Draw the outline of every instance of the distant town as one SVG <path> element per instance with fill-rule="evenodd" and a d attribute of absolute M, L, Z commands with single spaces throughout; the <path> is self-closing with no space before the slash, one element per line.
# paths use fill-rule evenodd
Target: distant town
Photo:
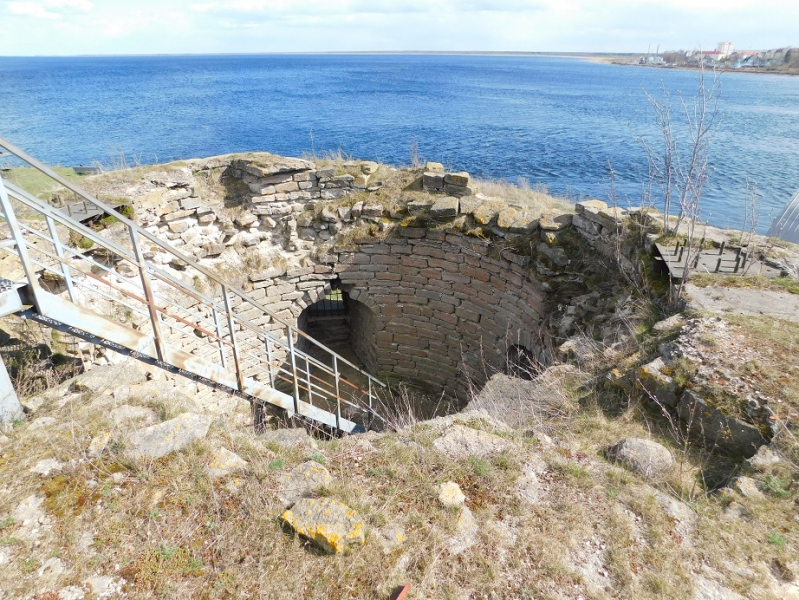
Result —
<path fill-rule="evenodd" d="M 799 74 L 799 47 L 789 47 L 766 50 L 743 50 L 735 49 L 733 42 L 720 42 L 714 50 L 707 51 L 697 50 L 686 51 L 682 50 L 650 53 L 640 57 L 636 64 L 643 66 L 689 68 L 697 68 L 701 65 L 715 69 L 767 72 L 789 74 Z M 628 61 L 613 61 L 624 64 L 632 64 Z"/>

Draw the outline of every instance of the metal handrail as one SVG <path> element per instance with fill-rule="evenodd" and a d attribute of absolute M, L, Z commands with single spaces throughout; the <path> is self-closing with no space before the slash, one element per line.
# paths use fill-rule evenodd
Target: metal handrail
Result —
<path fill-rule="evenodd" d="M 120 222 L 128 233 L 130 248 L 109 239 L 10 182 L 0 182 L 4 215 L 14 242 L 3 249 L 18 255 L 30 287 L 36 308 L 44 316 L 39 300 L 40 289 L 33 264 L 65 279 L 71 302 L 76 302 L 71 270 L 81 274 L 85 279 L 76 283 L 107 301 L 120 304 L 130 311 L 148 317 L 157 360 L 165 362 L 167 337 L 186 334 L 186 330 L 197 332 L 218 355 L 223 370 L 234 368 L 238 391 L 244 393 L 247 376 L 243 369 L 256 368 L 265 363 L 271 386 L 284 373 L 288 374 L 293 388 L 294 412 L 300 413 L 301 389 L 312 407 L 315 396 L 335 403 L 335 424 L 341 423 L 341 403 L 381 419 L 374 409 L 374 387 L 386 389 L 385 384 L 291 324 L 240 290 L 230 287 L 210 271 L 56 173 L 12 144 L 0 138 L 1 147 Z M 139 240 L 142 238 L 204 276 L 221 290 L 221 300 L 206 295 L 144 259 Z M 56 223 L 85 237 L 108 253 L 112 261 L 126 261 L 139 277 L 128 278 L 81 252 L 62 243 L 56 230 Z M 367 391 L 343 378 L 345 384 L 368 395 L 368 407 L 360 406 L 342 397 L 340 367 L 343 363 L 364 377 L 368 383 Z M 45 217 L 50 236 L 18 223 L 5 188 L 14 199 Z M 237 313 L 243 306 L 249 311 L 256 309 L 278 328 L 286 340 Z M 331 361 L 331 366 L 296 347 L 295 338 L 303 339 L 324 351 Z M 188 306 L 173 301 L 151 286 L 154 280 L 167 289 L 190 298 Z M 85 259 L 109 278 L 104 278 L 69 263 L 76 258 Z M 25 240 L 23 228 L 42 241 L 53 244 L 54 250 L 50 252 Z M 103 283 L 116 293 L 128 299 L 130 304 L 89 284 L 94 281 Z M 278 363 L 275 377 L 274 351 L 291 361 L 290 372 Z M 243 354 L 243 349 L 265 351 L 267 359 L 251 360 Z M 35 259 L 29 253 L 40 253 L 47 264 Z M 111 276 L 119 278 L 121 287 L 111 281 Z M 142 308 L 133 306 L 137 301 Z"/>
<path fill-rule="evenodd" d="M 387 387 L 383 383 L 305 333 L 285 321 L 279 316 L 260 304 L 243 292 L 227 285 L 211 272 L 156 236 L 147 231 L 119 213 L 111 206 L 106 204 L 89 194 L 5 139 L 0 137 L 0 147 L 6 150 L 66 188 L 90 202 L 108 214 L 113 216 L 129 228 L 195 269 L 219 285 L 226 287 L 229 292 L 233 293 L 262 311 L 281 324 L 292 329 L 292 331 L 333 355 L 340 361 L 356 370 L 382 387 Z M 103 245 L 108 244 L 107 239 Z"/>

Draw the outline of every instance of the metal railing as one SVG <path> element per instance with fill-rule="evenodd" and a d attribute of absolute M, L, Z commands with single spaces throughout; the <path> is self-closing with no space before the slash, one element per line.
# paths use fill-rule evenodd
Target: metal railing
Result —
<path fill-rule="evenodd" d="M 243 395 L 255 403 L 266 403 L 340 431 L 351 431 L 369 427 L 376 420 L 382 420 L 375 410 L 378 391 L 386 388 L 385 384 L 297 328 L 246 293 L 227 284 L 221 278 L 5 140 L 0 137 L 0 147 L 60 185 L 109 218 L 101 221 L 109 227 L 101 232 L 84 225 L 69 214 L 36 197 L 11 182 L 0 179 L 0 200 L 6 227 L 0 249 L 13 257 L 18 279 L 27 284 L 31 316 L 52 324 L 67 324 L 76 335 L 109 340 L 136 356 Z M 355 374 L 362 385 L 342 376 L 342 367 Z"/>

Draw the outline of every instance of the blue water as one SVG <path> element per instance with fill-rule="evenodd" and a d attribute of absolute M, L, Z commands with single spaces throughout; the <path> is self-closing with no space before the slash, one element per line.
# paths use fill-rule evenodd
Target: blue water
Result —
<path fill-rule="evenodd" d="M 657 136 L 652 111 L 641 88 L 658 94 L 661 84 L 672 93 L 694 94 L 698 79 L 696 72 L 603 65 L 574 59 L 531 57 L 330 55 L 91 57 L 73 58 L 0 58 L 0 134 L 44 161 L 68 165 L 114 162 L 123 153 L 129 162 L 148 163 L 240 151 L 264 150 L 287 155 L 340 149 L 354 157 L 408 165 L 415 142 L 419 157 L 482 177 L 530 180 L 568 198 L 608 197 L 611 164 L 620 204 L 638 204 L 647 178 L 647 161 L 640 135 Z M 721 123 L 712 142 L 710 175 L 702 200 L 703 216 L 714 224 L 727 227 L 741 226 L 748 179 L 760 193 L 758 229 L 763 232 L 799 185 L 799 77 L 728 73 L 721 76 Z"/>

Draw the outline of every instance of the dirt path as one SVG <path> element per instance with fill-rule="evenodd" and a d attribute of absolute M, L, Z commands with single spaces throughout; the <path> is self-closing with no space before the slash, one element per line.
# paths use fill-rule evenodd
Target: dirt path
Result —
<path fill-rule="evenodd" d="M 780 319 L 799 322 L 799 295 L 789 293 L 748 288 L 699 287 L 690 284 L 686 286 L 688 301 L 688 307 L 695 310 L 724 315 L 769 316 Z"/>

